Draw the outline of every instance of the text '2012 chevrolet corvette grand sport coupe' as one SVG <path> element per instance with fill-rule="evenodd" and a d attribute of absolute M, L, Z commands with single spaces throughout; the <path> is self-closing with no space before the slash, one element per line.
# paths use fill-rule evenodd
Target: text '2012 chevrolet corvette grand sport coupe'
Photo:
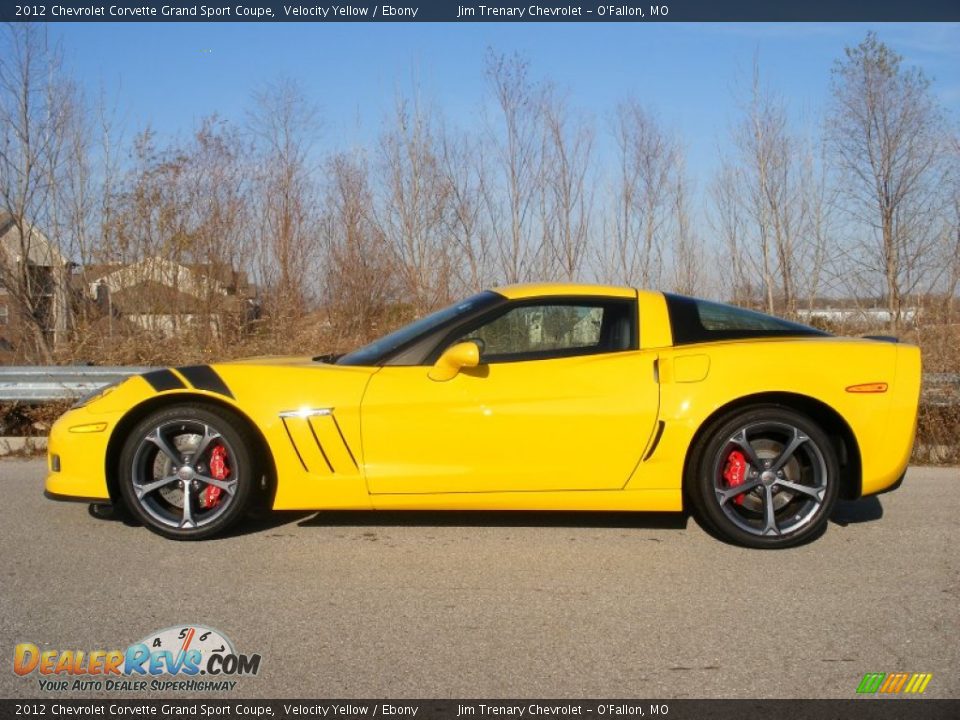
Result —
<path fill-rule="evenodd" d="M 855 498 L 894 488 L 906 470 L 916 427 L 921 374 L 920 351 L 912 345 L 873 339 L 844 338 L 756 312 L 671 294 L 607 286 L 540 284 L 486 291 L 421 319 L 358 350 L 339 357 L 257 359 L 152 371 L 99 391 L 61 417 L 50 432 L 46 491 L 49 497 L 123 505 L 151 530 L 174 539 L 202 539 L 224 531 L 258 502 L 276 509 L 330 509 L 683 511 L 688 505 L 717 536 L 749 547 L 788 547 L 822 533 L 837 498 Z"/>

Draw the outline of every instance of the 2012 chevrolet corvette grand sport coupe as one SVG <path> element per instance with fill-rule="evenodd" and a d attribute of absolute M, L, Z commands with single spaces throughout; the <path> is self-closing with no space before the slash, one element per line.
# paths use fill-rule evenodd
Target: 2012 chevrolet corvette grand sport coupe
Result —
<path fill-rule="evenodd" d="M 716 535 L 742 545 L 765 548 L 786 547 L 811 539 L 823 530 L 838 497 L 854 498 L 891 489 L 903 478 L 914 438 L 922 371 L 917 347 L 884 340 L 842 338 L 754 311 L 670 294 L 607 286 L 540 284 L 486 291 L 421 319 L 358 350 L 339 357 L 269 358 L 152 371 L 96 392 L 59 419 L 49 436 L 47 496 L 124 505 L 151 530 L 173 539 L 201 539 L 220 533 L 260 502 L 276 509 L 349 509 L 681 511 L 688 505 Z"/>

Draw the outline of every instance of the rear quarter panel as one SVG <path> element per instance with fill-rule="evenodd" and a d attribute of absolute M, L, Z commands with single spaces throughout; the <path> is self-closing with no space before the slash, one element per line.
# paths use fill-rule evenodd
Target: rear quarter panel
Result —
<path fill-rule="evenodd" d="M 717 411 L 741 399 L 771 393 L 787 393 L 812 398 L 834 409 L 851 428 L 862 458 L 862 494 L 878 492 L 893 484 L 905 470 L 913 444 L 920 384 L 920 351 L 912 346 L 868 340 L 837 338 L 815 338 L 807 339 L 772 339 L 700 344 L 661 350 L 658 365 L 661 387 L 661 416 L 665 426 L 660 445 L 636 479 L 648 488 L 664 482 L 676 487 L 681 485 L 685 456 L 698 431 Z M 890 388 L 885 393 L 851 393 L 845 389 L 853 385 L 886 382 Z"/>

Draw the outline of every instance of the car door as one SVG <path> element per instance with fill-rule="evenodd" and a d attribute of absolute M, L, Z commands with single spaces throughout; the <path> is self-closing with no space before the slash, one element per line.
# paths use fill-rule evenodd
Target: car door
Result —
<path fill-rule="evenodd" d="M 579 298 L 514 302 L 444 339 L 430 359 L 459 341 L 476 342 L 481 349 L 479 366 L 461 369 L 451 380 L 431 380 L 430 365 L 382 368 L 371 379 L 361 405 L 364 469 L 371 494 L 589 490 L 621 489 L 635 468 L 657 419 L 659 393 L 653 369 L 655 354 L 637 350 L 636 300 Z"/>

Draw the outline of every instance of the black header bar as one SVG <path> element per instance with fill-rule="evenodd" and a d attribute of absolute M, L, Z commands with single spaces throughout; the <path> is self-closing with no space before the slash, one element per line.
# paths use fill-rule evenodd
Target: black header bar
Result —
<path fill-rule="evenodd" d="M 960 0 L 660 0 L 637 2 L 558 2 L 554 0 L 534 4 L 497 0 L 427 0 L 422 2 L 394 0 L 390 3 L 344 2 L 333 4 L 325 2 L 279 2 L 248 0 L 201 0 L 197 2 L 138 0 L 39 0 L 35 3 L 0 0 L 0 21 L 79 22 L 474 22 L 823 22 L 850 21 L 883 22 L 960 22 Z"/>

